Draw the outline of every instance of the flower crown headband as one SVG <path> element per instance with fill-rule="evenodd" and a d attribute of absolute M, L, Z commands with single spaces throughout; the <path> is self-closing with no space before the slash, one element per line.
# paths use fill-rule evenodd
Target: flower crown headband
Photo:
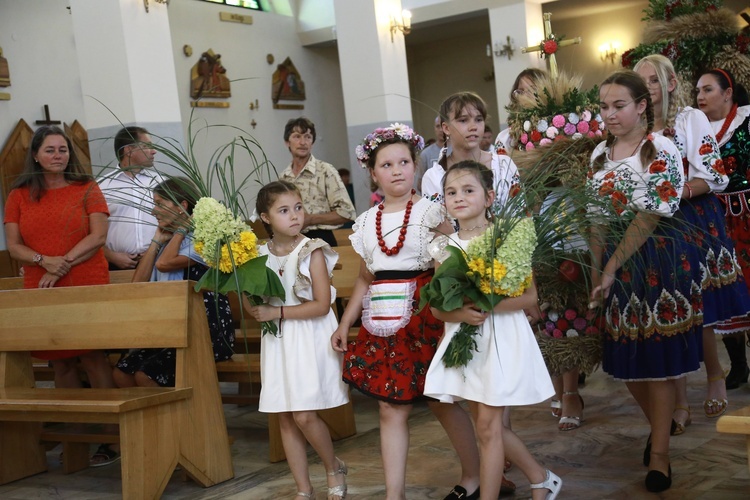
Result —
<path fill-rule="evenodd" d="M 355 152 L 357 158 L 363 168 L 367 168 L 367 161 L 376 149 L 383 143 L 389 140 L 398 139 L 410 144 L 419 152 L 424 148 L 424 139 L 406 124 L 394 123 L 385 128 L 378 128 L 364 138 L 363 143 L 356 147 Z"/>

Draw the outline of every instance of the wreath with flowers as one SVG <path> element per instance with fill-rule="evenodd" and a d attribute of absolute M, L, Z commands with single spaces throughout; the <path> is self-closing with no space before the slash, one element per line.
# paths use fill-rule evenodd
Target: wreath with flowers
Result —
<path fill-rule="evenodd" d="M 730 71 L 738 82 L 747 87 L 750 83 L 750 38 L 746 32 L 740 30 L 737 21 L 737 15 L 732 9 L 724 8 L 722 0 L 649 0 L 643 19 L 646 23 L 641 44 L 624 52 L 621 57 L 621 63 L 624 68 L 633 68 L 636 63 L 645 56 L 653 54 L 661 54 L 670 59 L 681 82 L 680 98 L 686 102 L 693 102 L 692 87 L 701 74 L 709 69 L 718 67 Z"/>
<path fill-rule="evenodd" d="M 365 137 L 362 143 L 355 148 L 355 153 L 358 160 L 363 168 L 367 168 L 367 161 L 375 150 L 384 142 L 398 139 L 411 144 L 417 152 L 421 151 L 424 147 L 424 139 L 411 128 L 407 125 L 399 123 L 393 123 L 388 127 L 376 129 Z"/>
<path fill-rule="evenodd" d="M 605 126 L 599 111 L 598 98 L 598 88 L 595 87 L 589 91 L 581 91 L 575 86 L 571 86 L 563 91 L 555 93 L 556 89 L 551 86 L 543 85 L 541 91 L 519 98 L 519 104 L 508 108 L 509 114 L 508 120 L 511 130 L 511 134 L 516 140 L 517 148 L 522 151 L 528 151 L 540 146 L 545 146 L 564 139 L 595 138 L 602 137 Z M 520 102 L 523 98 L 527 102 Z"/>

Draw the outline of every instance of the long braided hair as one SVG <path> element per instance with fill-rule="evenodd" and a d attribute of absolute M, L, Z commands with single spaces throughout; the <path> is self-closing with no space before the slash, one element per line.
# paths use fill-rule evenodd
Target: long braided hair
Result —
<path fill-rule="evenodd" d="M 610 84 L 623 86 L 628 89 L 630 95 L 636 105 L 645 99 L 646 107 L 645 111 L 646 119 L 646 124 L 644 136 L 645 141 L 640 150 L 640 160 L 643 165 L 649 165 L 656 156 L 657 152 L 656 148 L 649 136 L 653 130 L 654 122 L 654 114 L 652 101 L 645 83 L 639 74 L 631 70 L 623 70 L 615 72 L 601 83 L 600 88 Z M 598 156 L 594 160 L 592 166 L 595 172 L 602 169 L 606 160 L 606 150 L 610 149 L 614 143 L 616 137 L 609 133 L 606 140 L 606 149 Z"/>
<path fill-rule="evenodd" d="M 664 121 L 664 128 L 669 129 L 674 128 L 675 120 L 679 108 L 683 103 L 678 102 L 680 93 L 679 89 L 680 83 L 672 63 L 668 58 L 660 54 L 653 54 L 643 57 L 635 66 L 633 70 L 637 72 L 639 68 L 648 63 L 653 67 L 658 79 L 662 96 L 661 103 L 661 115 Z M 668 88 L 671 80 L 675 82 L 675 88 L 670 92 Z"/>

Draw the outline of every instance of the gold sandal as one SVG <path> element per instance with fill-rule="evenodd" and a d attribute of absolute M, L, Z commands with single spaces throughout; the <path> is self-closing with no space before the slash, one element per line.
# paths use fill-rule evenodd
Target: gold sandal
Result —
<path fill-rule="evenodd" d="M 728 404 L 728 399 L 718 399 L 714 398 L 712 399 L 705 399 L 703 406 L 705 415 L 709 418 L 717 418 L 727 412 Z M 726 379 L 723 373 L 722 375 L 708 378 L 708 383 Z"/>
<path fill-rule="evenodd" d="M 683 424 L 673 419 L 674 425 L 674 430 L 672 435 L 679 435 L 685 432 L 686 427 L 690 425 L 692 421 L 691 416 L 691 410 L 689 406 L 688 407 L 676 406 L 674 411 L 681 410 L 687 412 L 688 417 Z"/>
<path fill-rule="evenodd" d="M 337 469 L 331 472 L 327 472 L 327 476 L 335 476 L 341 474 L 344 476 L 344 481 L 342 484 L 331 487 L 328 487 L 327 495 L 329 500 L 331 500 L 331 497 L 337 497 L 343 500 L 347 497 L 347 491 L 346 476 L 348 473 L 348 469 L 347 465 L 343 461 L 336 457 L 336 459 L 339 465 Z"/>

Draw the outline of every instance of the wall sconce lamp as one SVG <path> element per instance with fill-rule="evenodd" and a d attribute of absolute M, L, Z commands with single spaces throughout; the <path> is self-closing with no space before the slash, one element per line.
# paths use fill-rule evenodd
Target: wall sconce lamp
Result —
<path fill-rule="evenodd" d="M 507 35 L 505 44 L 501 45 L 500 42 L 495 42 L 494 47 L 494 53 L 496 57 L 507 56 L 509 60 L 511 59 L 515 49 L 515 44 L 513 39 Z M 488 56 L 490 56 L 489 49 L 488 45 Z"/>
<path fill-rule="evenodd" d="M 614 61 L 620 47 L 620 42 L 616 41 L 610 41 L 610 42 L 603 44 L 599 47 L 600 57 L 602 61 L 609 59 L 612 64 L 614 64 Z"/>
<path fill-rule="evenodd" d="M 149 0 L 143 0 L 144 2 L 144 6 L 147 13 L 149 12 Z M 156 3 L 165 4 L 168 6 L 169 2 L 169 0 L 154 0 Z"/>
<path fill-rule="evenodd" d="M 401 15 L 400 23 L 395 17 L 391 16 L 390 27 L 391 38 L 392 44 L 394 41 L 394 33 L 397 31 L 401 31 L 404 35 L 408 35 L 411 31 L 411 21 L 412 15 L 409 10 L 402 10 Z"/>

